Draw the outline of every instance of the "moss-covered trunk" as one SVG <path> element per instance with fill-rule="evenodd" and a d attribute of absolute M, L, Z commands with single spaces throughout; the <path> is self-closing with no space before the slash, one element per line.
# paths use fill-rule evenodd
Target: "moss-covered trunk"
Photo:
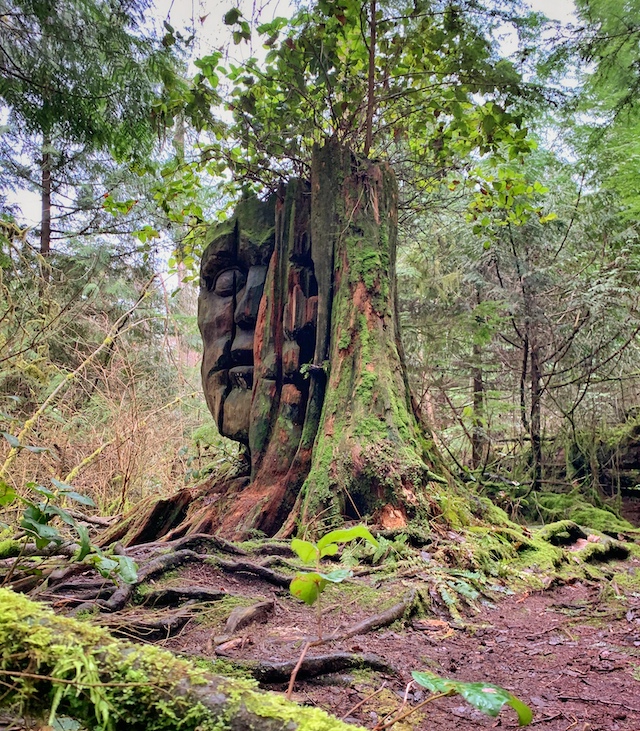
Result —
<path fill-rule="evenodd" d="M 77 719 L 85 729 L 105 731 L 254 731 L 346 731 L 355 729 L 320 710 L 301 707 L 274 694 L 260 692 L 252 682 L 209 675 L 192 664 L 156 647 L 136 645 L 115 639 L 104 629 L 76 620 L 56 616 L 52 611 L 6 589 L 0 589 L 0 671 L 3 690 L 0 696 L 0 707 L 9 708 L 16 716 L 25 715 L 50 721 L 55 713 Z"/>
<path fill-rule="evenodd" d="M 441 498 L 453 485 L 416 420 L 407 381 L 399 329 L 395 270 L 398 190 L 393 172 L 387 164 L 357 158 L 350 150 L 332 141 L 313 151 L 311 183 L 294 180 L 264 203 L 250 199 L 240 203 L 233 219 L 215 230 L 201 262 L 199 322 L 204 344 L 203 383 L 208 405 L 222 434 L 247 445 L 250 456 L 250 476 L 203 489 L 202 500 L 195 500 L 178 532 L 217 532 L 228 538 L 243 539 L 257 530 L 286 537 L 301 528 L 319 532 L 346 519 L 366 519 L 384 529 L 403 528 L 411 519 L 447 513 Z M 136 534 L 150 541 L 152 512 L 136 522 Z M 117 534 L 128 543 L 134 530 Z"/>
<path fill-rule="evenodd" d="M 310 473 L 302 489 L 296 517 L 306 526 L 334 522 L 342 516 L 361 519 L 366 515 L 386 528 L 403 527 L 421 502 L 419 494 L 429 481 L 423 438 L 413 413 L 402 352 L 398 322 L 395 265 L 397 234 L 397 186 L 393 172 L 387 164 L 358 159 L 348 150 L 334 143 L 315 151 L 312 172 L 312 239 L 316 247 L 333 252 L 333 290 L 328 361 L 329 373 L 321 419 L 315 442 Z"/>

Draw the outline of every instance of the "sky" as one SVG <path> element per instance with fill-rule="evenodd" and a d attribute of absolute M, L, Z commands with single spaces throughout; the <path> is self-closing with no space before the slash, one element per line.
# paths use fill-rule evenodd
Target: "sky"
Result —
<path fill-rule="evenodd" d="M 176 28 L 189 24 L 194 18 L 201 35 L 200 43 L 203 53 L 207 52 L 206 46 L 222 42 L 225 36 L 222 20 L 223 15 L 234 6 L 238 6 L 246 17 L 252 17 L 254 11 L 261 8 L 260 17 L 264 23 L 277 15 L 287 15 L 291 8 L 290 0 L 154 0 L 157 14 L 160 20 L 168 19 Z M 562 21 L 571 21 L 574 5 L 573 0 L 529 0 L 529 4 L 533 10 L 541 12 L 551 19 Z"/>

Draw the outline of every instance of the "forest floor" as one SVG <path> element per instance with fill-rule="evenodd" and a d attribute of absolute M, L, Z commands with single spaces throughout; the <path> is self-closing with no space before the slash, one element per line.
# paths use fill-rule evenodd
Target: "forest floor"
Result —
<path fill-rule="evenodd" d="M 466 611 L 457 622 L 445 614 L 400 619 L 386 626 L 308 649 L 308 658 L 332 655 L 320 676 L 296 680 L 293 698 L 301 703 L 316 705 L 349 722 L 372 729 L 401 706 L 413 670 L 429 670 L 455 680 L 488 682 L 503 686 L 533 708 L 535 728 L 544 731 L 640 731 L 640 594 L 630 589 L 640 576 L 640 560 L 632 558 L 607 565 L 616 578 L 606 581 L 573 580 L 544 590 L 512 593 L 495 584 L 493 596 L 477 602 L 478 612 Z M 263 677 L 275 662 L 295 663 L 306 640 L 318 636 L 317 613 L 291 596 L 286 588 L 241 571 L 230 572 L 204 561 L 186 564 L 147 583 L 138 603 L 111 614 L 102 613 L 94 619 L 120 636 L 141 639 L 150 626 L 148 639 L 218 672 L 238 673 L 242 663 L 263 664 Z M 340 633 L 369 617 L 379 615 L 420 586 L 419 577 L 402 578 L 392 572 L 382 574 L 375 571 L 330 588 L 322 595 L 323 634 Z M 516 714 L 506 706 L 498 718 L 489 717 L 474 709 L 458 696 L 440 698 L 393 727 L 398 731 L 436 729 L 443 731 L 517 727 Z M 173 587 L 178 595 L 183 587 L 220 593 L 217 601 L 192 601 L 173 608 L 149 607 L 147 599 Z M 425 690 L 412 685 L 407 694 L 407 708 L 429 697 Z M 345 669 L 340 662 L 347 655 L 363 658 L 363 669 Z M 284 693 L 290 668 L 279 682 L 261 682 L 263 688 Z M 65 611 L 65 599 L 46 597 L 58 610 Z M 630 579 L 624 592 L 625 576 Z"/>

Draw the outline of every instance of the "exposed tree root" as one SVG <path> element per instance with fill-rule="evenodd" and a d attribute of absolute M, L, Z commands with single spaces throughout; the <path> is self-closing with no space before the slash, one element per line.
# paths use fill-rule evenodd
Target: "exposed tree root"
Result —
<path fill-rule="evenodd" d="M 217 566 L 223 570 L 232 573 L 240 572 L 255 575 L 276 586 L 288 588 L 291 581 L 291 577 L 276 572 L 262 565 L 253 563 L 246 561 L 229 561 L 222 559 L 216 558 L 211 560 Z"/>
<path fill-rule="evenodd" d="M 171 613 L 165 612 L 154 614 L 148 612 L 143 615 L 131 612 L 107 618 L 101 617 L 100 623 L 104 626 L 115 636 L 131 639 L 138 639 L 147 642 L 154 642 L 166 639 L 178 633 L 194 615 L 191 611 L 179 610 Z"/>
<path fill-rule="evenodd" d="M 417 593 L 414 589 L 403 601 L 376 615 L 367 618 L 336 634 L 329 636 L 326 640 L 340 640 L 345 639 L 372 631 L 391 624 L 396 621 L 410 615 L 415 605 Z"/>
<path fill-rule="evenodd" d="M 143 604 L 147 606 L 158 607 L 177 606 L 185 602 L 192 601 L 211 602 L 223 599 L 228 593 L 224 591 L 211 590 L 204 587 L 184 587 L 166 587 L 154 590 L 145 594 Z"/>
<path fill-rule="evenodd" d="M 113 612 L 123 609 L 132 597 L 135 587 L 168 571 L 190 562 L 198 562 L 203 560 L 204 556 L 193 551 L 184 549 L 155 557 L 145 565 L 139 569 L 137 582 L 133 584 L 121 584 L 108 601 L 98 601 L 97 603 L 104 611 Z"/>
<path fill-rule="evenodd" d="M 237 545 L 225 539 L 215 535 L 201 534 L 193 534 L 169 543 L 159 544 L 164 547 L 171 546 L 176 550 L 188 549 L 193 550 L 199 553 L 210 553 L 214 551 L 219 551 L 233 555 L 240 556 L 246 556 L 249 554 Z"/>
<path fill-rule="evenodd" d="M 297 675 L 299 679 L 317 677 L 331 673 L 336 673 L 348 670 L 369 669 L 391 674 L 395 672 L 392 666 L 379 656 L 371 654 L 339 653 L 334 653 L 312 657 L 305 657 L 300 665 Z M 266 684 L 288 683 L 298 661 L 275 662 L 263 661 L 244 661 L 232 660 L 231 664 L 236 667 L 248 671 L 259 683 Z"/>

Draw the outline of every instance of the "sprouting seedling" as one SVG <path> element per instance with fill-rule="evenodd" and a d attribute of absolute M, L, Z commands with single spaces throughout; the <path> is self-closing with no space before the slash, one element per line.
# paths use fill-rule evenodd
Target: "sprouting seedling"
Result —
<path fill-rule="evenodd" d="M 517 712 L 519 726 L 525 726 L 530 724 L 533 718 L 533 714 L 529 706 L 505 689 L 495 684 L 480 682 L 464 682 L 451 679 L 445 679 L 430 671 L 415 672 L 411 673 L 414 682 L 428 689 L 433 694 L 421 703 L 403 712 L 402 708 L 389 720 L 384 719 L 375 727 L 374 731 L 383 731 L 421 708 L 432 701 L 445 696 L 458 694 L 477 709 L 493 717 L 497 716 L 506 704 Z"/>
<path fill-rule="evenodd" d="M 337 569 L 327 573 L 320 571 L 322 558 L 335 555 L 339 549 L 339 545 L 361 538 L 367 541 L 373 546 L 377 548 L 379 544 L 366 527 L 361 525 L 350 528 L 334 530 L 324 536 L 315 544 L 309 541 L 294 538 L 291 543 L 291 547 L 306 566 L 314 566 L 315 570 L 297 572 L 290 584 L 290 593 L 310 606 L 317 603 L 318 641 L 314 642 L 309 641 L 304 644 L 298 663 L 292 672 L 286 696 L 290 698 L 298 671 L 301 666 L 307 651 L 314 644 L 320 644 L 322 640 L 322 614 L 319 598 L 328 583 L 338 584 L 353 574 L 349 569 Z"/>
<path fill-rule="evenodd" d="M 366 527 L 359 525 L 351 528 L 334 530 L 324 536 L 315 544 L 306 540 L 292 539 L 291 547 L 302 561 L 307 565 L 316 567 L 314 571 L 297 572 L 290 585 L 290 591 L 293 596 L 300 599 L 310 606 L 317 602 L 328 583 L 341 583 L 353 573 L 347 569 L 337 569 L 327 573 L 320 571 L 322 558 L 335 555 L 339 549 L 339 545 L 348 543 L 359 538 L 364 539 L 376 548 L 379 544 Z"/>

